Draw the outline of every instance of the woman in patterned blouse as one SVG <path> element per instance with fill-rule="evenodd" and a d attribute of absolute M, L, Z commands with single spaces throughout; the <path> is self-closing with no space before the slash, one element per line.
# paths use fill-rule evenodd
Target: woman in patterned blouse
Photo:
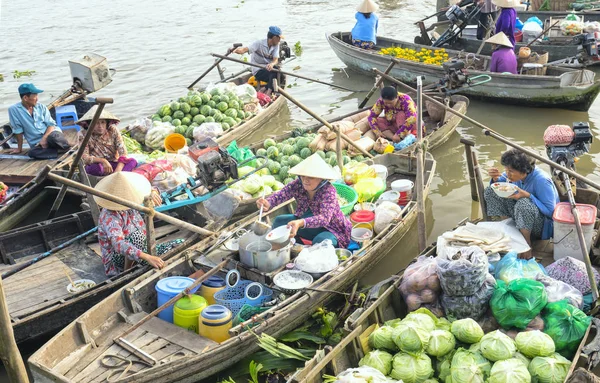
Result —
<path fill-rule="evenodd" d="M 93 133 L 84 150 L 82 158 L 85 165 L 85 169 L 88 174 L 96 176 L 103 176 L 108 175 L 114 172 L 125 171 L 132 171 L 137 165 L 137 160 L 127 157 L 127 152 L 121 135 L 117 127 L 120 120 L 109 112 L 104 109 L 101 114 L 99 119 L 95 125 Z M 77 123 L 86 130 L 96 112 L 96 106 L 93 106 Z M 78 136 L 80 145 L 84 138 L 83 132 L 80 132 Z"/>
<path fill-rule="evenodd" d="M 103 208 L 100 213 L 98 225 L 98 237 L 101 248 L 102 259 L 107 276 L 114 276 L 129 268 L 136 262 L 145 263 L 159 269 L 164 266 L 164 262 L 160 257 L 147 254 L 145 224 L 141 215 L 138 211 L 98 197 L 94 197 L 98 205 Z M 157 190 L 152 188 L 147 179 L 140 174 L 129 172 L 118 172 L 102 179 L 96 186 L 95 189 L 141 205 L 145 197 L 150 194 L 155 205 L 160 205 L 162 201 Z M 156 245 L 156 254 L 160 256 L 183 242 L 182 238 Z"/>
<path fill-rule="evenodd" d="M 397 92 L 395 88 L 387 86 L 383 88 L 381 92 L 381 96 L 372 108 L 368 120 L 371 128 L 378 137 L 383 137 L 396 143 L 400 142 L 406 135 L 411 134 L 417 137 L 416 122 L 417 114 L 415 104 L 411 97 L 405 94 Z M 382 112 L 384 112 L 383 116 L 379 117 Z"/>
<path fill-rule="evenodd" d="M 335 188 L 329 181 L 339 179 L 339 174 L 328 165 L 318 154 L 314 154 L 296 166 L 289 170 L 289 174 L 294 174 L 300 176 L 282 189 L 272 194 L 265 199 L 261 198 L 257 201 L 257 205 L 267 211 L 273 207 L 293 198 L 297 201 L 297 208 L 295 214 L 287 214 L 278 216 L 273 223 L 273 228 L 286 225 L 291 229 L 290 237 L 298 236 L 313 243 L 319 243 L 327 239 L 331 241 L 334 247 L 347 247 L 350 241 L 352 227 L 350 221 L 344 216 L 339 205 Z"/>

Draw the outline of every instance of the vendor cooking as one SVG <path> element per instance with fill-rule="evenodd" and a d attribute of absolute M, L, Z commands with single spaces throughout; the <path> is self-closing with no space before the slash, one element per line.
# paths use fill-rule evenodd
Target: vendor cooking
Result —
<path fill-rule="evenodd" d="M 514 219 L 517 227 L 523 235 L 527 242 L 531 247 L 531 238 L 548 239 L 552 236 L 553 230 L 552 216 L 556 205 L 559 201 L 558 192 L 550 176 L 545 172 L 535 166 L 534 160 L 516 149 L 510 149 L 501 156 L 501 163 L 505 168 L 505 173 L 501 174 L 497 168 L 488 169 L 488 173 L 491 178 L 491 182 L 510 182 L 517 186 L 518 190 L 512 195 L 506 198 L 499 197 L 490 187 L 485 189 L 484 197 L 487 204 L 487 215 L 492 216 L 498 216 L 504 219 L 509 217 Z M 528 259 L 532 257 L 531 251 L 519 254 L 519 258 Z"/>
<path fill-rule="evenodd" d="M 381 96 L 376 102 L 372 108 L 368 119 L 369 125 L 378 137 L 383 137 L 396 143 L 400 142 L 406 135 L 411 134 L 417 136 L 416 122 L 417 114 L 415 104 L 411 97 L 406 94 L 401 93 L 391 86 L 386 86 L 381 91 Z M 379 117 L 382 112 L 383 116 Z"/>
<path fill-rule="evenodd" d="M 318 154 L 314 154 L 289 170 L 289 174 L 299 175 L 297 179 L 289 183 L 282 189 L 265 198 L 258 199 L 257 204 L 259 208 L 263 206 L 267 211 L 273 207 L 293 198 L 297 201 L 297 208 L 295 214 L 287 214 L 276 217 L 273 223 L 273 228 L 287 225 L 291 230 L 290 237 L 298 236 L 304 239 L 309 240 L 314 244 L 319 243 L 327 239 L 331 240 L 334 247 L 347 247 L 350 241 L 352 225 L 342 212 L 337 197 L 336 188 L 328 181 L 340 178 L 339 173 L 332 169 Z"/>

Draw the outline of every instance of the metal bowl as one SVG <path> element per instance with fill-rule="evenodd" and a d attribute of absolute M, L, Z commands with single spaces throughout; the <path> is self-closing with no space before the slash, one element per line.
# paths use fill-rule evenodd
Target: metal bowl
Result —
<path fill-rule="evenodd" d="M 293 294 L 298 291 L 306 287 L 310 286 L 313 282 L 313 277 L 308 273 L 302 271 L 296 270 L 284 270 L 273 277 L 273 283 L 281 290 L 285 293 L 289 294 Z M 294 280 L 298 282 L 302 286 L 292 286 L 289 284 L 290 280 Z"/>

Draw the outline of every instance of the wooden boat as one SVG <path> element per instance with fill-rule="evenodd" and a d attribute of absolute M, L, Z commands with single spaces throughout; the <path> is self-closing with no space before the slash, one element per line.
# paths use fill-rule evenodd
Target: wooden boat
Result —
<path fill-rule="evenodd" d="M 379 234 L 363 250 L 363 255 L 352 256 L 330 272 L 313 282 L 310 290 L 295 293 L 259 315 L 252 334 L 238 326 L 231 329 L 230 333 L 233 337 L 221 343 L 216 343 L 156 318 L 151 319 L 130 335 L 127 340 L 159 361 L 153 368 L 147 368 L 135 363 L 122 381 L 147 382 L 199 381 L 227 368 L 244 357 L 258 350 L 255 334 L 266 333 L 276 337 L 294 329 L 311 314 L 312 310 L 332 298 L 332 290 L 340 290 L 350 285 L 390 252 L 402 239 L 416 218 L 415 202 L 411 201 L 406 207 L 402 219 L 392 224 Z M 203 255 L 217 263 L 232 252 L 221 250 L 207 255 L 203 254 L 212 244 L 212 239 L 206 239 L 169 261 L 163 270 L 149 272 L 126 285 L 108 297 L 61 331 L 30 358 L 29 363 L 36 381 L 87 382 L 104 380 L 112 371 L 101 364 L 104 355 L 117 354 L 132 360 L 136 359 L 114 344 L 112 340 L 156 307 L 155 283 L 162 277 L 173 275 L 189 275 L 196 271 L 194 260 Z M 415 159 L 407 155 L 387 154 L 374 160 L 386 165 L 390 171 L 389 182 L 397 178 L 414 178 Z M 246 267 L 239 262 L 229 262 L 242 273 L 242 278 L 269 283 L 271 275 Z M 426 161 L 425 193 L 427 193 L 435 168 L 435 162 L 429 155 Z M 255 215 L 227 227 L 226 231 L 233 233 L 242 228 L 247 228 L 257 219 Z M 292 211 L 289 202 L 269 213 L 270 219 L 279 214 Z"/>
<path fill-rule="evenodd" d="M 558 17 L 563 18 L 572 13 L 571 11 L 536 11 L 532 10 L 526 11 L 518 10 L 517 15 L 522 22 L 524 22 L 531 17 L 538 17 L 542 22 L 550 18 L 550 17 L 554 18 Z M 600 21 L 600 11 L 583 11 L 581 12 L 574 12 L 576 14 L 579 16 L 584 16 L 586 21 Z M 448 6 L 448 0 L 437 0 L 437 10 Z M 446 21 L 447 19 L 444 13 L 443 13 L 437 17 L 437 21 Z M 471 20 L 469 25 L 476 25 L 477 20 Z"/>
<path fill-rule="evenodd" d="M 557 107 L 582 111 L 587 111 L 600 91 L 600 81 L 596 81 L 594 72 L 587 70 L 578 70 L 549 66 L 545 76 L 503 74 L 486 71 L 490 62 L 490 56 L 473 55 L 476 60 L 469 58 L 466 63 L 471 76 L 484 75 L 491 76 L 491 81 L 477 86 L 463 89 L 460 93 L 472 97 L 497 102 L 523 106 L 546 107 Z M 383 72 L 391 61 L 391 57 L 382 55 L 375 50 L 365 50 L 352 46 L 349 42 L 350 34 L 340 32 L 327 36 L 328 41 L 337 56 L 351 69 L 364 74 L 374 76 L 373 67 Z M 424 85 L 436 83 L 446 74 L 442 67 L 399 59 L 390 74 L 404 82 L 414 85 L 417 76 L 422 76 Z M 378 37 L 378 49 L 394 46 L 413 49 L 436 49 L 429 47 L 382 37 Z M 450 57 L 461 57 L 460 51 L 446 50 Z"/>

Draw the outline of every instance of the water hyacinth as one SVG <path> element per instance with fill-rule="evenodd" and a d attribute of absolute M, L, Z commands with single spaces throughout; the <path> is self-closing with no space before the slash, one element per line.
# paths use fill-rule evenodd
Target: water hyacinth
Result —
<path fill-rule="evenodd" d="M 460 347 L 453 356 L 451 364 L 451 375 L 452 383 L 484 383 L 489 375 L 491 368 L 491 363 L 478 352 L 471 352 Z"/>
<path fill-rule="evenodd" d="M 442 330 L 434 330 L 431 334 L 426 350 L 427 354 L 438 357 L 445 355 L 454 349 L 456 343 L 454 335 L 448 331 Z"/>
<path fill-rule="evenodd" d="M 531 360 L 528 369 L 534 381 L 541 383 L 563 383 L 567 376 L 571 363 L 571 362 L 558 353 L 554 353 L 553 355 L 546 357 L 537 357 Z"/>
<path fill-rule="evenodd" d="M 491 361 L 496 361 L 510 359 L 516 351 L 516 347 L 514 341 L 507 335 L 497 330 L 496 330 L 483 336 L 480 342 L 480 349 L 483 356 Z"/>
<path fill-rule="evenodd" d="M 389 375 L 392 369 L 392 362 L 393 356 L 387 352 L 378 350 L 373 350 L 365 355 L 359 362 L 359 367 L 368 366 L 376 369 L 385 375 Z"/>
<path fill-rule="evenodd" d="M 474 320 L 470 318 L 466 318 L 460 320 L 454 321 L 451 326 L 451 332 L 459 341 L 470 344 L 475 343 L 480 341 L 484 334 L 482 329 L 480 325 Z"/>
<path fill-rule="evenodd" d="M 531 383 L 531 376 L 528 370 L 524 365 L 521 360 L 514 358 L 498 361 L 492 366 L 488 383 Z"/>
<path fill-rule="evenodd" d="M 517 348 L 522 354 L 528 358 L 534 358 L 538 356 L 551 356 L 555 351 L 555 345 L 553 339 L 547 334 L 538 330 L 533 331 L 521 332 L 516 336 L 515 340 Z"/>
<path fill-rule="evenodd" d="M 434 372 L 432 365 L 431 359 L 423 353 L 411 354 L 400 352 L 393 357 L 392 368 L 390 375 L 393 379 L 401 380 L 405 383 L 421 383 L 432 376 Z"/>

